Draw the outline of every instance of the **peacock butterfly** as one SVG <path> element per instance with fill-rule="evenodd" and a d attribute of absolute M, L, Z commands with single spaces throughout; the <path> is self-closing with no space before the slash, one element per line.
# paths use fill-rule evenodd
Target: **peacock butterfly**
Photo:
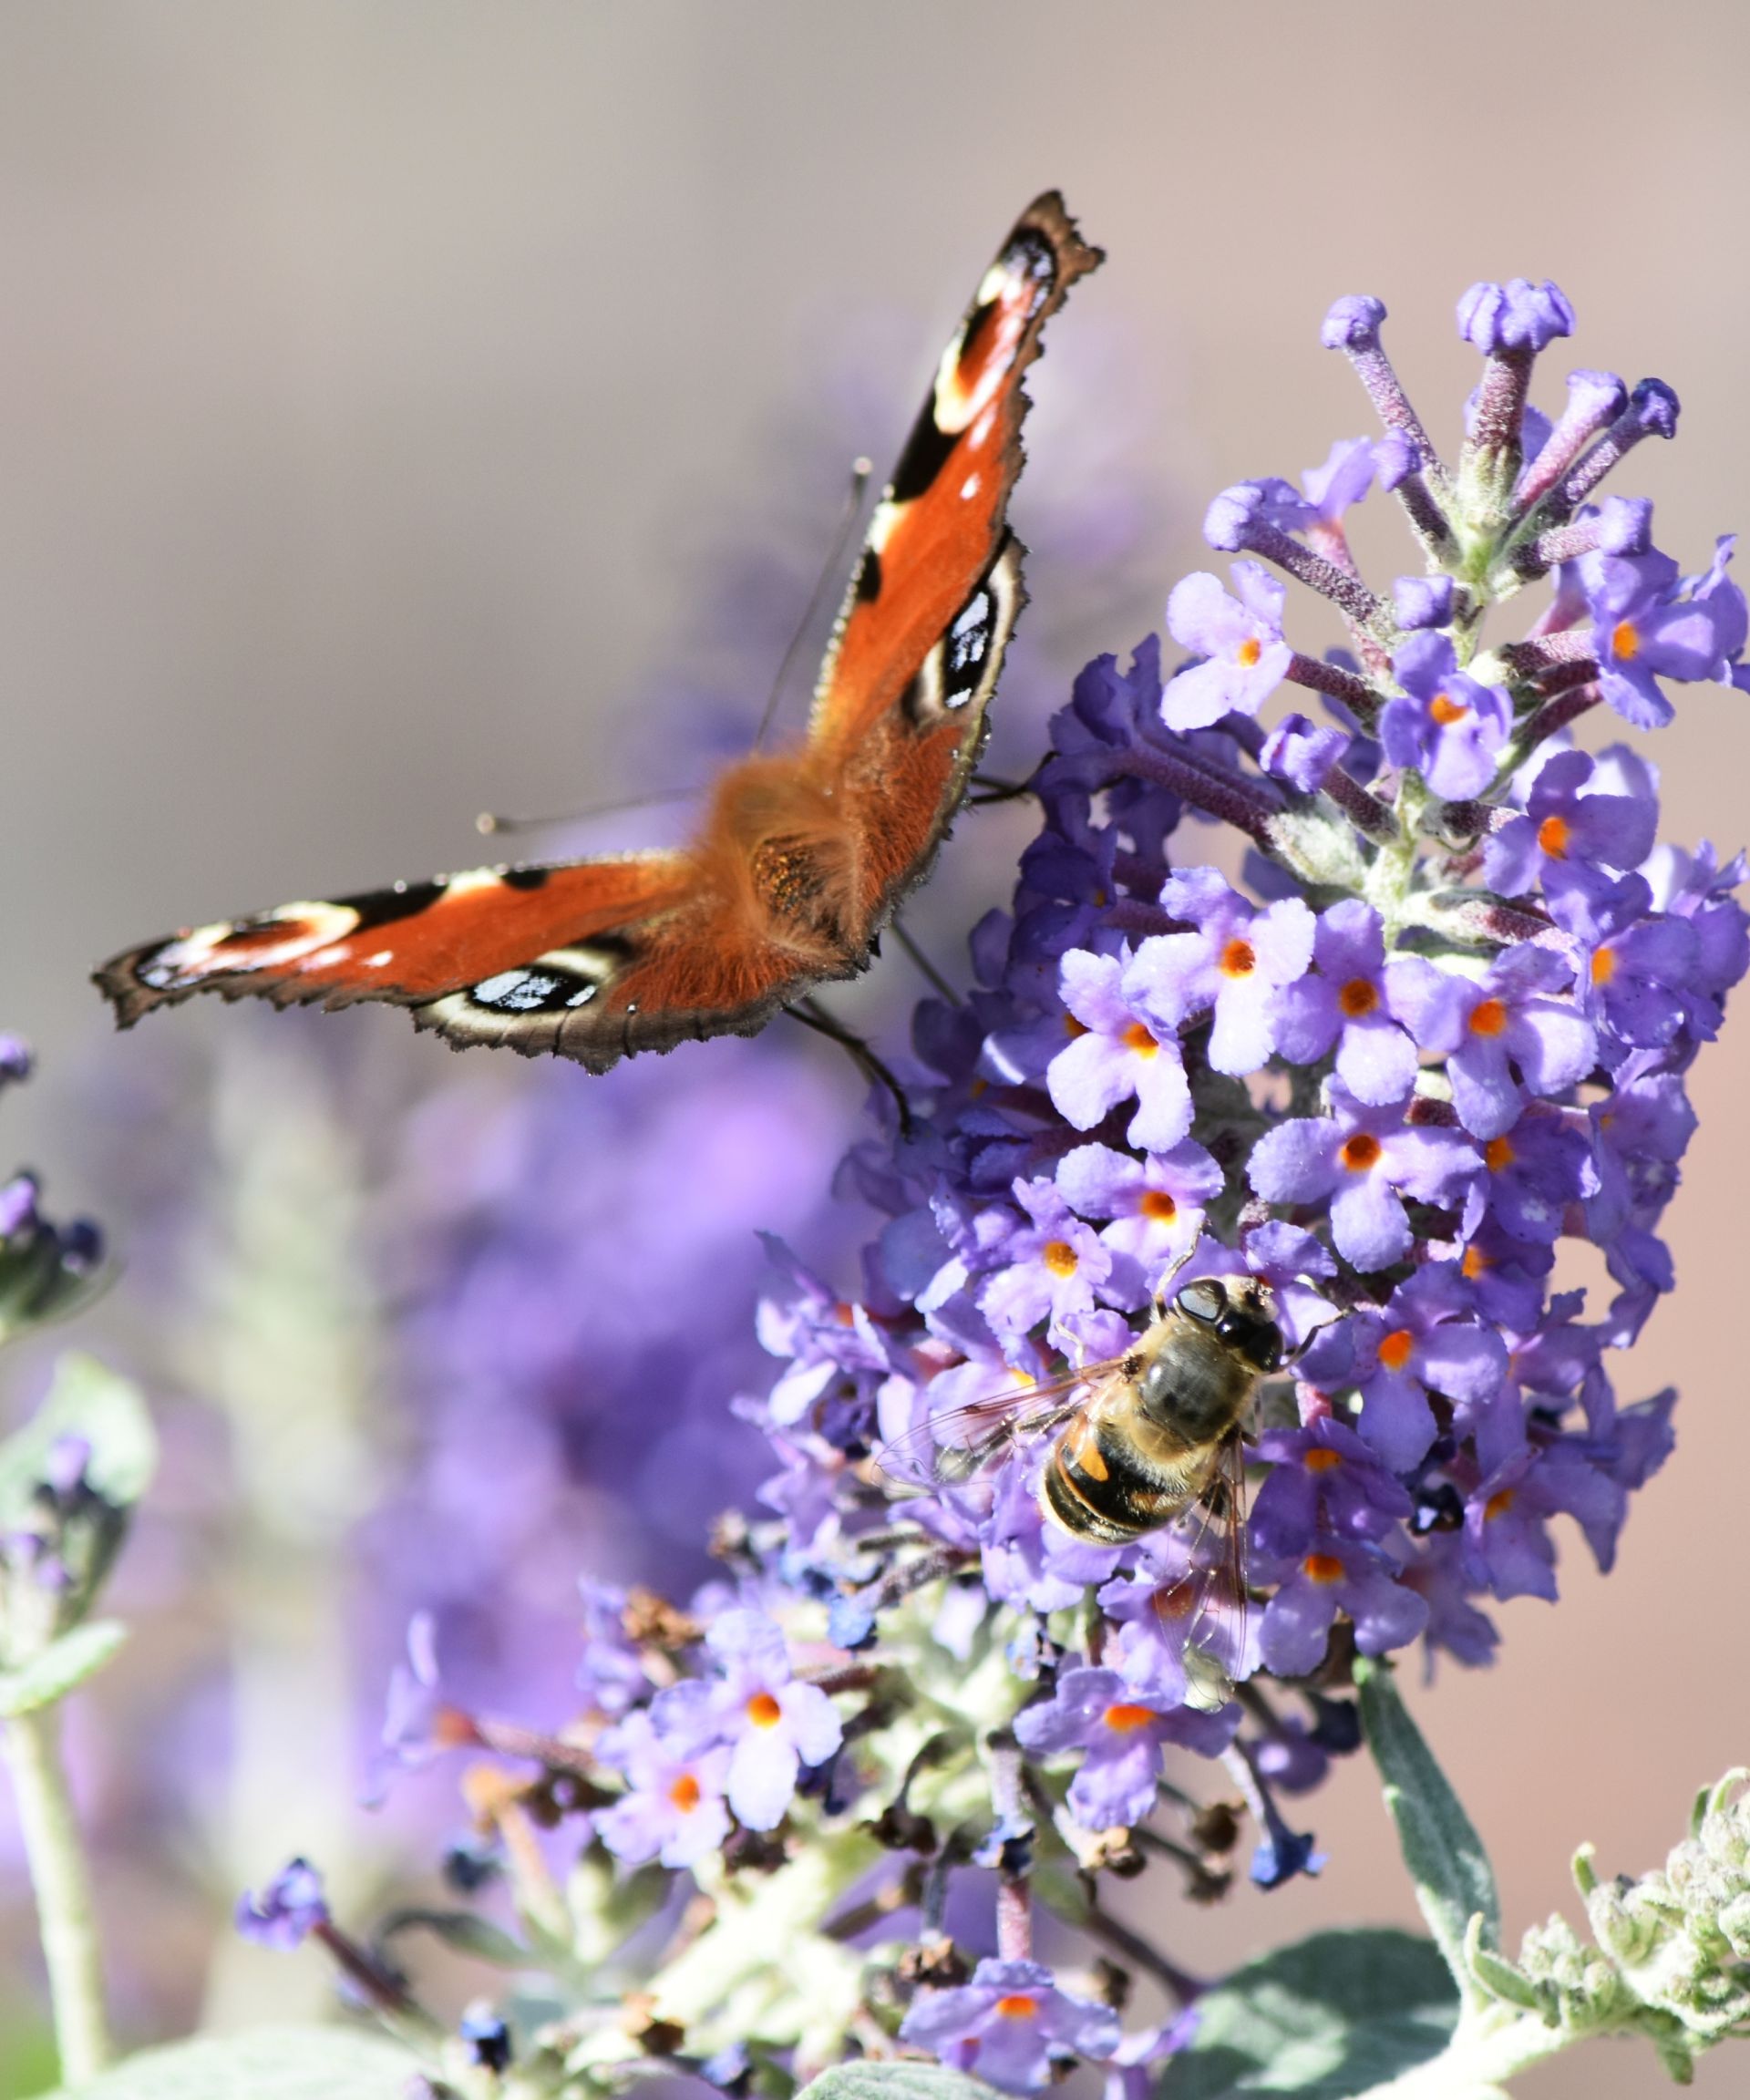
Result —
<path fill-rule="evenodd" d="M 478 1043 L 562 1055 L 601 1072 L 626 1055 L 723 1033 L 751 1034 L 816 985 L 863 971 L 879 931 L 929 866 L 962 798 L 985 735 L 987 709 L 1022 603 L 1021 545 L 1006 524 L 1006 502 L 1023 464 L 1024 377 L 1047 318 L 1104 254 L 1083 242 L 1055 190 L 1035 199 L 1007 234 L 952 339 L 871 521 L 818 681 L 808 733 L 798 748 L 739 760 L 718 775 L 699 835 L 685 849 L 470 870 L 330 901 L 304 901 L 184 932 L 119 954 L 94 973 L 122 1025 L 202 990 L 335 1007 L 372 999 L 411 1006 L 417 1027 L 439 1030 L 457 1048 Z"/>

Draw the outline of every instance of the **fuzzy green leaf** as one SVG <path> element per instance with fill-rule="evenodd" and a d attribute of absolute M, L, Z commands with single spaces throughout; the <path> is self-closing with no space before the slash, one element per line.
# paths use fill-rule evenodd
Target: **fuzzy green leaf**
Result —
<path fill-rule="evenodd" d="M 75 1627 L 16 1670 L 0 1670 L 0 1719 L 15 1718 L 59 1701 L 105 1665 L 128 1638 L 128 1628 L 118 1621 L 97 1621 Z"/>
<path fill-rule="evenodd" d="M 409 2078 L 419 2067 L 412 2054 L 376 2036 L 343 2028 L 261 2028 L 232 2036 L 197 2040 L 141 2052 L 90 2081 L 47 2096 L 47 2100 L 404 2100 Z"/>
<path fill-rule="evenodd" d="M 1189 2049 L 1168 2064 L 1161 2085 L 1161 2100 L 1225 2100 L 1242 2095 L 1296 2095 L 1302 2100 L 1347 2100 L 1439 2054 L 1450 2039 L 1459 2004 L 1438 1950 L 1421 1937 L 1385 1928 L 1323 1932 L 1249 1963 L 1198 2001 L 1199 2026 Z"/>
<path fill-rule="evenodd" d="M 1471 1917 L 1481 1914 L 1484 1944 L 1499 1946 L 1499 1902 L 1494 1875 L 1483 1843 L 1395 1690 L 1389 1668 L 1364 1658 L 1355 1667 L 1361 1713 L 1368 1744 L 1384 1779 L 1385 1797 L 1425 1919 L 1460 1987 L 1470 1980 L 1464 1949 Z"/>
<path fill-rule="evenodd" d="M 991 2100 L 993 2088 L 978 2079 L 939 2066 L 906 2062 L 863 2062 L 846 2064 L 829 2070 L 804 2088 L 797 2100 Z"/>

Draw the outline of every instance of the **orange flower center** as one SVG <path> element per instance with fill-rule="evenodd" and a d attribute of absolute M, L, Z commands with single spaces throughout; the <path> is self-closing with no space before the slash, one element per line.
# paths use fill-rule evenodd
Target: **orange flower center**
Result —
<path fill-rule="evenodd" d="M 691 1773 L 684 1773 L 671 1784 L 667 1796 L 673 1805 L 683 1813 L 690 1813 L 698 1807 L 702 1796 L 702 1791 L 696 1779 Z"/>
<path fill-rule="evenodd" d="M 1038 2010 L 1037 2001 L 1031 1994 L 1016 1993 L 1004 1996 L 997 2001 L 995 2010 L 998 2014 L 1006 2019 L 1030 2019 L 1035 2017 Z"/>
<path fill-rule="evenodd" d="M 1222 952 L 1219 965 L 1223 974 L 1234 978 L 1240 978 L 1250 975 L 1256 966 L 1256 957 L 1252 945 L 1241 939 L 1234 939 L 1227 943 Z"/>
<path fill-rule="evenodd" d="M 1261 659 L 1262 652 L 1261 641 L 1254 635 L 1249 637 L 1240 644 L 1234 659 L 1240 667 L 1249 669 L 1256 666 Z"/>
<path fill-rule="evenodd" d="M 1590 963 L 1590 975 L 1593 983 L 1601 985 L 1609 983 L 1614 976 L 1617 966 L 1617 959 L 1613 951 L 1606 947 L 1601 947 L 1593 953 Z"/>
<path fill-rule="evenodd" d="M 1491 1172 L 1499 1172 L 1514 1161 L 1516 1155 L 1509 1139 L 1503 1135 L 1489 1140 L 1484 1148 L 1484 1161 Z"/>
<path fill-rule="evenodd" d="M 1317 1475 L 1328 1473 L 1338 1467 L 1342 1461 L 1338 1452 L 1324 1446 L 1312 1446 L 1303 1455 L 1303 1465 L 1308 1471 Z"/>
<path fill-rule="evenodd" d="M 1377 1354 L 1379 1363 L 1394 1374 L 1402 1370 L 1411 1356 L 1415 1343 L 1415 1335 L 1408 1329 L 1401 1329 L 1386 1333 L 1380 1342 Z"/>
<path fill-rule="evenodd" d="M 1167 1191 L 1151 1189 L 1144 1192 L 1138 1205 L 1139 1214 L 1154 1221 L 1169 1222 L 1176 1217 L 1178 1208 L 1175 1199 Z"/>
<path fill-rule="evenodd" d="M 1382 1150 L 1379 1139 L 1369 1132 L 1356 1132 L 1344 1141 L 1339 1152 L 1340 1161 L 1348 1170 L 1358 1173 L 1371 1170 L 1378 1162 Z"/>
<path fill-rule="evenodd" d="M 1508 1018 L 1506 1007 L 1499 999 L 1487 998 L 1478 1003 L 1470 1014 L 1468 1024 L 1471 1034 L 1491 1039 L 1503 1034 Z"/>
<path fill-rule="evenodd" d="M 1127 1048 L 1145 1059 L 1151 1058 L 1158 1053 L 1158 1041 L 1143 1023 L 1136 1022 L 1125 1030 L 1121 1039 Z"/>
<path fill-rule="evenodd" d="M 1453 700 L 1444 690 L 1435 695 L 1429 705 L 1429 711 L 1436 722 L 1442 726 L 1450 726 L 1466 718 L 1472 712 L 1469 708 Z"/>
<path fill-rule="evenodd" d="M 1176 1620 L 1184 1618 L 1199 1601 L 1199 1585 L 1193 1579 L 1186 1578 L 1172 1585 L 1159 1589 L 1154 1594 L 1153 1601 L 1157 1613 L 1165 1620 Z"/>
<path fill-rule="evenodd" d="M 772 1694 L 763 1691 L 754 1694 L 746 1703 L 746 1710 L 749 1718 L 757 1728 L 769 1729 L 777 1725 L 783 1714 L 779 1704 Z"/>
<path fill-rule="evenodd" d="M 1321 1585 L 1330 1585 L 1342 1579 L 1344 1572 L 1343 1562 L 1334 1555 L 1314 1553 L 1307 1557 L 1302 1563 L 1304 1572 L 1310 1580 Z"/>
<path fill-rule="evenodd" d="M 1612 631 L 1611 643 L 1612 654 L 1618 661 L 1631 661 L 1639 654 L 1641 640 L 1636 625 L 1631 620 L 1619 623 Z"/>
<path fill-rule="evenodd" d="M 1116 1732 L 1127 1733 L 1146 1725 L 1157 1717 L 1154 1710 L 1137 1704 L 1121 1703 L 1114 1704 L 1106 1709 L 1103 1717 L 1106 1725 Z"/>
<path fill-rule="evenodd" d="M 1477 1245 L 1473 1244 L 1467 1248 L 1461 1261 L 1461 1271 L 1467 1280 L 1475 1280 L 1488 1271 L 1492 1265 L 1491 1260 Z"/>
<path fill-rule="evenodd" d="M 1564 859 L 1570 836 L 1570 828 L 1567 820 L 1559 815 L 1550 815 L 1540 823 L 1538 832 L 1539 846 L 1546 856 L 1556 859 Z"/>
<path fill-rule="evenodd" d="M 1066 1279 L 1076 1273 L 1078 1264 L 1076 1251 L 1065 1240 L 1055 1240 L 1046 1243 L 1043 1251 L 1042 1258 L 1048 1270 L 1057 1277 Z"/>
<path fill-rule="evenodd" d="M 1341 1011 L 1349 1019 L 1358 1019 L 1374 1012 L 1379 1003 L 1379 995 L 1374 982 L 1363 976 L 1347 981 L 1339 991 L 1338 1001 Z"/>
<path fill-rule="evenodd" d="M 1513 1507 L 1516 1498 L 1516 1492 L 1511 1487 L 1498 1491 L 1488 1499 L 1485 1506 L 1485 1520 L 1493 1520 L 1505 1514 Z"/>
<path fill-rule="evenodd" d="M 1090 1033 L 1089 1027 L 1072 1014 L 1065 1014 L 1065 1028 L 1066 1035 L 1073 1040 Z"/>

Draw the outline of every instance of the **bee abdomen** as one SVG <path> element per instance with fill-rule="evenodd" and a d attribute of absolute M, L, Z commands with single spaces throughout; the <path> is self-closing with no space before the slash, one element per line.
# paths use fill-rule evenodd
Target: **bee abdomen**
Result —
<path fill-rule="evenodd" d="M 1158 1471 L 1139 1462 L 1133 1447 L 1124 1440 L 1103 1433 L 1099 1424 L 1085 1419 L 1071 1426 L 1053 1449 L 1041 1478 L 1040 1499 L 1046 1515 L 1072 1536 L 1090 1543 L 1125 1545 L 1172 1520 L 1193 1500 L 1196 1490 L 1164 1480 Z"/>

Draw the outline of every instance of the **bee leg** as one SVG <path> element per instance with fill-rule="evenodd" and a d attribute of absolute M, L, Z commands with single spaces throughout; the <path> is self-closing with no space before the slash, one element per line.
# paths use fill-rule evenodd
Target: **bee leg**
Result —
<path fill-rule="evenodd" d="M 1200 1220 L 1191 1240 L 1185 1250 L 1174 1261 L 1152 1293 L 1153 1302 L 1157 1319 L 1164 1317 L 1167 1312 L 1169 1287 L 1175 1278 L 1195 1254 L 1200 1243 L 1203 1228 Z"/>

